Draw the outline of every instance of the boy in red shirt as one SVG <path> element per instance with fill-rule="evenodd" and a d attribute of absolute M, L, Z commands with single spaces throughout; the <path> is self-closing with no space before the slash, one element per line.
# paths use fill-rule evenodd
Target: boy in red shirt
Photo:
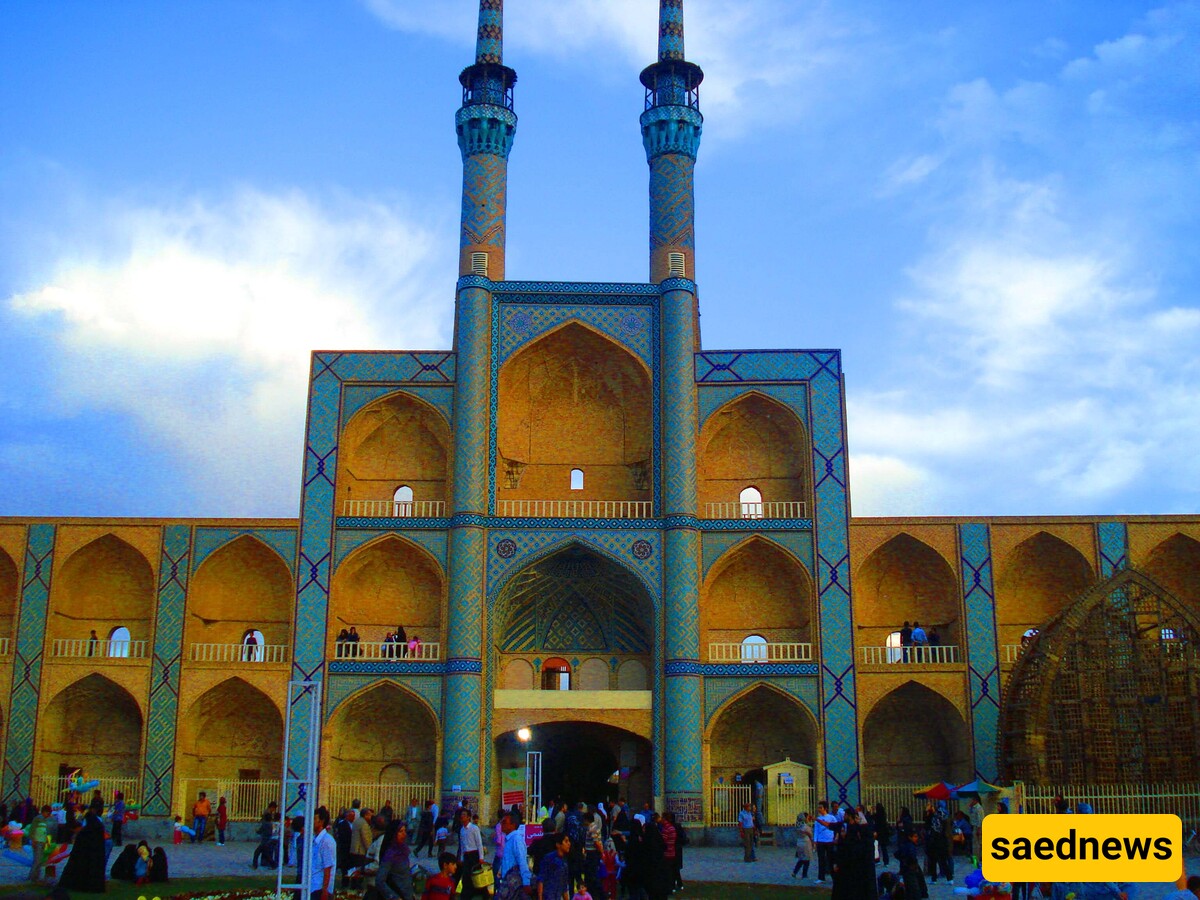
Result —
<path fill-rule="evenodd" d="M 420 900 L 448 900 L 454 895 L 455 887 L 455 876 L 458 864 L 456 857 L 452 853 L 442 852 L 438 858 L 440 872 L 427 880 L 425 889 Z"/>

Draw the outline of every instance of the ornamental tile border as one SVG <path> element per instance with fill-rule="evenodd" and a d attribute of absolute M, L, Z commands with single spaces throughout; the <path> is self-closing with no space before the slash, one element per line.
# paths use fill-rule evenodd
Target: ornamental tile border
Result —
<path fill-rule="evenodd" d="M 362 661 L 330 660 L 327 665 L 327 672 L 332 675 L 420 675 L 441 676 L 449 671 L 449 663 L 441 662 L 393 661 Z"/>

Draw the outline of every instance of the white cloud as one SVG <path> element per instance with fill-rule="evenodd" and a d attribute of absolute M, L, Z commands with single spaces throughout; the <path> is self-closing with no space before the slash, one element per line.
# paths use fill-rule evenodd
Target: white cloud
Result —
<path fill-rule="evenodd" d="M 849 470 L 853 486 L 853 515 L 858 516 L 889 515 L 903 509 L 905 516 L 937 513 L 941 490 L 937 480 L 930 471 L 898 457 L 869 453 L 851 454 Z"/>
<path fill-rule="evenodd" d="M 309 357 L 313 349 L 446 348 L 453 287 L 442 276 L 453 269 L 452 254 L 423 227 L 384 205 L 343 197 L 319 203 L 299 193 L 274 195 L 246 189 L 224 200 L 197 199 L 167 208 L 119 205 L 96 219 L 107 223 L 102 233 L 78 234 L 63 244 L 77 249 L 48 262 L 39 285 L 8 299 L 11 308 L 50 334 L 56 400 L 70 408 L 112 411 L 133 420 L 147 439 L 182 460 L 193 477 L 189 488 L 204 497 L 198 512 L 227 515 L 292 513 L 296 509 Z"/>

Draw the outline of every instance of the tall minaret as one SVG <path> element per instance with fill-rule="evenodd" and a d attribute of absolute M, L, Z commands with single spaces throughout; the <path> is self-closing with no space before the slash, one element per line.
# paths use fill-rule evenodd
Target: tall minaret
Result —
<path fill-rule="evenodd" d="M 489 513 L 488 470 L 492 286 L 504 278 L 507 160 L 517 124 L 512 97 L 517 73 L 502 64 L 503 0 L 480 0 L 476 61 L 460 74 L 464 101 L 456 116 L 456 130 L 463 159 L 463 177 L 459 275 L 455 312 L 454 473 L 452 491 L 452 525 L 450 530 L 447 662 L 442 773 L 443 795 L 465 796 L 475 809 L 487 787 L 483 777 L 479 723 L 483 676 L 483 577 L 486 542 L 479 518 Z"/>
<path fill-rule="evenodd" d="M 697 518 L 696 450 L 698 410 L 694 357 L 699 345 L 698 316 L 694 261 L 694 208 L 693 171 L 702 128 L 698 91 L 703 74 L 699 67 L 684 60 L 683 0 L 660 0 L 659 59 L 640 74 L 646 90 L 646 107 L 640 120 L 650 171 L 650 280 L 660 286 L 661 351 L 660 356 L 662 451 L 662 515 L 664 519 L 665 709 L 660 714 L 664 723 L 661 753 L 663 802 L 684 822 L 703 822 L 702 719 L 695 711 L 703 708 L 699 639 L 700 535 Z"/>

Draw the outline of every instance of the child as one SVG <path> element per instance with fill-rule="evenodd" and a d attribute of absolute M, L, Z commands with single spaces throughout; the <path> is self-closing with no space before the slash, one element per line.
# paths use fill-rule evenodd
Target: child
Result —
<path fill-rule="evenodd" d="M 219 846 L 223 846 L 225 842 L 225 833 L 228 822 L 228 811 L 226 803 L 226 798 L 222 796 L 219 800 L 219 804 L 216 813 L 217 843 Z"/>
<path fill-rule="evenodd" d="M 618 894 L 618 872 L 619 866 L 615 842 L 610 838 L 605 844 L 605 849 L 601 857 L 604 874 L 602 880 L 605 893 L 608 898 L 616 898 Z"/>
<path fill-rule="evenodd" d="M 431 876 L 427 881 L 421 900 L 448 900 L 453 896 L 455 889 L 455 879 L 458 865 L 456 857 L 451 853 L 441 852 L 438 858 L 440 870 L 438 874 Z"/>
<path fill-rule="evenodd" d="M 173 834 L 173 845 L 181 845 L 183 842 L 183 825 L 181 816 L 177 815 L 174 819 Z"/>
<path fill-rule="evenodd" d="M 435 837 L 440 860 L 441 855 L 445 853 L 445 849 L 449 836 L 449 831 L 444 822 L 438 826 Z"/>
<path fill-rule="evenodd" d="M 578 889 L 572 897 L 572 900 L 593 900 L 587 889 L 586 884 L 581 882 Z"/>
<path fill-rule="evenodd" d="M 152 867 L 151 851 L 144 840 L 137 845 L 137 855 L 134 865 L 134 882 L 138 885 L 144 885 L 150 883 L 150 874 Z"/>

